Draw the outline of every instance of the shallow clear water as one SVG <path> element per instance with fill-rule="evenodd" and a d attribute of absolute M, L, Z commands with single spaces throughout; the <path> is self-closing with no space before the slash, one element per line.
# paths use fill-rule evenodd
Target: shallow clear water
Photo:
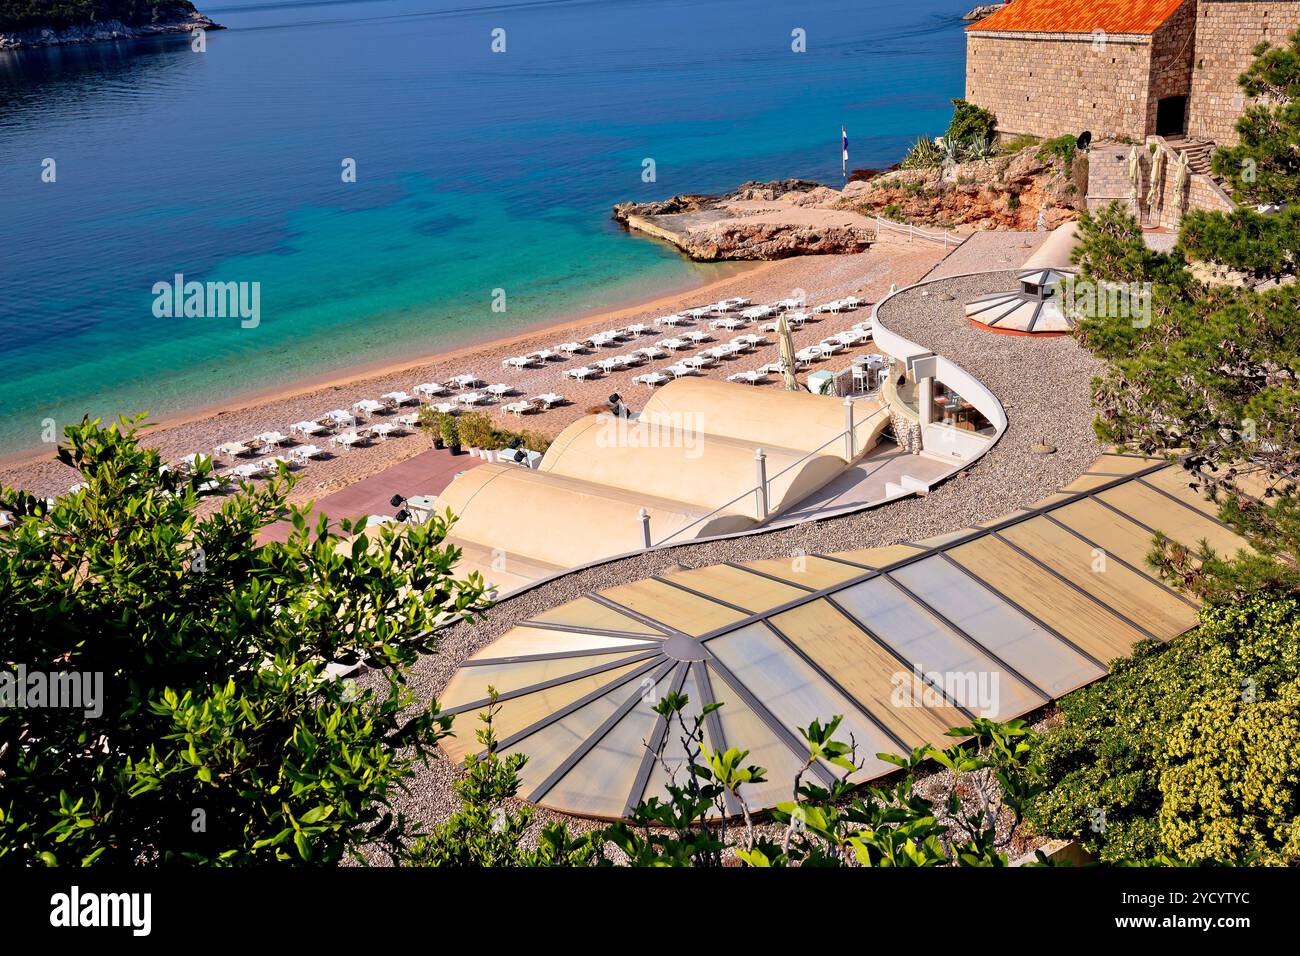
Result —
<path fill-rule="evenodd" d="M 840 183 L 839 125 L 848 125 L 851 167 L 880 167 L 895 161 L 919 133 L 939 134 L 964 81 L 961 18 L 971 0 L 832 0 L 794 4 L 760 0 L 542 0 L 520 3 L 460 0 L 213 0 L 199 8 L 231 29 L 208 34 L 206 53 L 192 53 L 188 36 L 0 56 L 0 453 L 38 446 L 43 422 L 142 410 L 170 413 L 364 363 L 424 354 L 716 277 L 720 268 L 691 264 L 661 244 L 628 235 L 608 218 L 612 202 L 732 188 L 743 180 L 794 176 Z M 178 273 L 188 280 L 260 283 L 260 325 L 242 329 L 239 319 L 155 317 L 153 287 Z M 806 30 L 807 53 L 790 51 L 794 28 Z M 341 181 L 343 159 L 356 160 L 357 182 Z M 506 52 L 490 51 L 494 28 L 505 29 Z M 57 163 L 57 182 L 40 181 L 45 158 Z M 641 180 L 646 158 L 655 161 L 656 182 Z M 492 310 L 496 289 L 505 290 L 505 312 Z"/>

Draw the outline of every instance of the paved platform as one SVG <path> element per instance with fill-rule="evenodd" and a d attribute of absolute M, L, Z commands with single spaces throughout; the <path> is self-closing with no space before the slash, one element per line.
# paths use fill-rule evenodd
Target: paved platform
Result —
<path fill-rule="evenodd" d="M 397 509 L 389 503 L 395 493 L 407 498 L 418 495 L 438 495 L 460 473 L 482 464 L 483 460 L 467 454 L 455 456 L 445 449 L 431 449 L 315 501 L 310 522 L 316 522 L 318 514 L 323 513 L 329 517 L 332 527 L 344 519 L 354 519 L 373 514 L 394 515 Z M 263 529 L 259 536 L 263 542 L 287 540 L 292 526 L 285 520 Z"/>

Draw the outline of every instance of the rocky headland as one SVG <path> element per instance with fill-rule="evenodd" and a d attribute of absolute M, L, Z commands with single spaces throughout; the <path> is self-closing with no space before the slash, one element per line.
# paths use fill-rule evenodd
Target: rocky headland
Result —
<path fill-rule="evenodd" d="M 797 256 L 864 252 L 876 239 L 876 216 L 899 223 L 966 232 L 998 230 L 1032 231 L 1041 226 L 1050 229 L 1079 217 L 1087 187 L 1086 154 L 1063 155 L 1038 142 L 1020 148 L 982 160 L 914 169 L 899 169 L 850 182 L 841 190 L 803 180 L 746 183 L 734 191 L 720 195 L 681 194 L 662 201 L 621 203 L 613 206 L 613 218 L 633 230 L 670 242 L 692 258 L 701 261 L 782 259 Z"/>
<path fill-rule="evenodd" d="M 0 1 L 0 50 L 47 47 L 134 39 L 173 34 L 188 34 L 195 30 L 220 30 L 225 28 L 198 11 L 188 0 L 120 0 L 98 5 L 93 10 L 89 5 L 73 3 L 46 17 L 10 10 L 10 4 Z M 110 17 L 96 20 L 96 14 L 103 15 L 106 8 Z"/>
<path fill-rule="evenodd" d="M 876 238 L 871 222 L 856 213 L 835 210 L 824 204 L 839 195 L 836 191 L 805 180 L 785 180 L 766 183 L 748 182 L 730 193 L 714 196 L 685 193 L 662 201 L 642 203 L 629 202 L 614 205 L 613 218 L 630 228 L 672 243 L 693 259 L 700 261 L 775 260 L 797 256 L 857 253 L 867 250 Z"/>

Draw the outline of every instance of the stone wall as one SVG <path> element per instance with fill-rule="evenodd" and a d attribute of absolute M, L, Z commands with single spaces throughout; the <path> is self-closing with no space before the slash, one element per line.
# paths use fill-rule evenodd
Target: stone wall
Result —
<path fill-rule="evenodd" d="M 1158 103 L 1161 99 L 1178 96 L 1189 97 L 1192 91 L 1197 0 L 1188 0 L 1153 35 L 1149 94 L 1147 104 L 1145 136 L 1157 132 Z"/>
<path fill-rule="evenodd" d="M 1185 202 L 1176 194 L 1177 156 L 1172 150 L 1166 150 L 1162 177 L 1157 189 L 1154 202 L 1148 205 L 1153 159 L 1149 145 L 1139 147 L 1141 182 L 1138 203 L 1133 202 L 1128 166 L 1131 145 L 1102 145 L 1093 148 L 1090 154 L 1087 208 L 1094 213 L 1118 200 L 1127 211 L 1149 228 L 1160 227 L 1173 231 L 1180 227 L 1184 209 L 1229 213 L 1235 208 L 1228 196 L 1210 178 L 1193 173 L 1184 188 Z"/>
<path fill-rule="evenodd" d="M 1300 2 L 1285 2 L 1250 0 L 1199 0 L 1197 12 L 1196 43 L 1188 130 L 1191 135 L 1212 140 L 1221 145 L 1234 145 L 1237 139 L 1233 126 L 1247 104 L 1236 80 L 1252 61 L 1254 47 L 1264 41 L 1279 47 L 1300 25 Z"/>
<path fill-rule="evenodd" d="M 1149 116 L 1154 124 L 1154 105 L 1148 103 L 1152 61 L 1152 36 L 1112 36 L 1101 38 L 1080 34 L 986 33 L 968 32 L 966 98 L 998 115 L 1000 132 L 1053 137 L 1090 130 L 1097 139 L 1127 137 L 1141 141 L 1147 133 Z M 1162 66 L 1162 77 L 1170 71 Z"/>

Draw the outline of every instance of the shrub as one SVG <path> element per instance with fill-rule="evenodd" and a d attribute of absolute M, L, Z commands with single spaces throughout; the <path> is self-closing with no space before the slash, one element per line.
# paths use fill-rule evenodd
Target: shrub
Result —
<path fill-rule="evenodd" d="M 976 140 L 995 141 L 997 134 L 997 120 L 995 114 L 964 99 L 953 99 L 954 114 L 945 136 L 946 140 L 964 146 Z"/>
<path fill-rule="evenodd" d="M 493 446 L 495 430 L 490 416 L 482 412 L 469 412 L 460 416 L 457 425 L 461 443 L 469 448 L 486 449 Z"/>
<path fill-rule="evenodd" d="M 372 531 L 374 546 L 345 549 L 322 515 L 313 534 L 305 509 L 286 504 L 294 480 L 285 473 L 258 488 L 246 484 L 215 511 L 199 513 L 212 479 L 210 460 L 201 460 L 193 477 L 162 470 L 158 452 L 138 446 L 135 418 L 106 429 L 91 421 L 69 427 L 58 458 L 80 472 L 85 488 L 45 506 L 12 489 L 0 490 L 0 505 L 17 515 L 17 525 L 0 536 L 0 659 L 4 670 L 99 676 L 98 714 L 78 708 L 0 706 L 0 861 L 17 865 L 333 863 L 371 844 L 395 854 L 408 833 L 405 819 L 391 810 L 390 800 L 451 725 L 433 701 L 418 701 L 406 682 L 406 668 L 436 646 L 436 630 L 447 622 L 474 617 L 486 607 L 482 578 L 453 579 L 457 549 L 441 546 L 449 523 L 438 517 L 422 525 Z M 362 690 L 327 673 L 327 664 L 363 662 L 374 669 L 377 687 Z M 260 544 L 255 534 L 286 513 L 293 525 L 287 542 Z M 343 534 L 365 528 L 343 522 Z"/>
<path fill-rule="evenodd" d="M 1063 724 L 1045 736 L 1040 750 L 1049 788 L 1031 804 L 1028 817 L 1032 827 L 1048 835 L 1079 839 L 1105 861 L 1155 861 L 1166 854 L 1187 861 L 1292 865 L 1300 862 L 1300 752 L 1294 745 L 1300 725 L 1300 603 L 1294 596 L 1260 593 L 1234 603 L 1205 606 L 1197 629 L 1165 646 L 1146 641 L 1129 660 L 1115 661 L 1109 678 L 1061 700 Z"/>

